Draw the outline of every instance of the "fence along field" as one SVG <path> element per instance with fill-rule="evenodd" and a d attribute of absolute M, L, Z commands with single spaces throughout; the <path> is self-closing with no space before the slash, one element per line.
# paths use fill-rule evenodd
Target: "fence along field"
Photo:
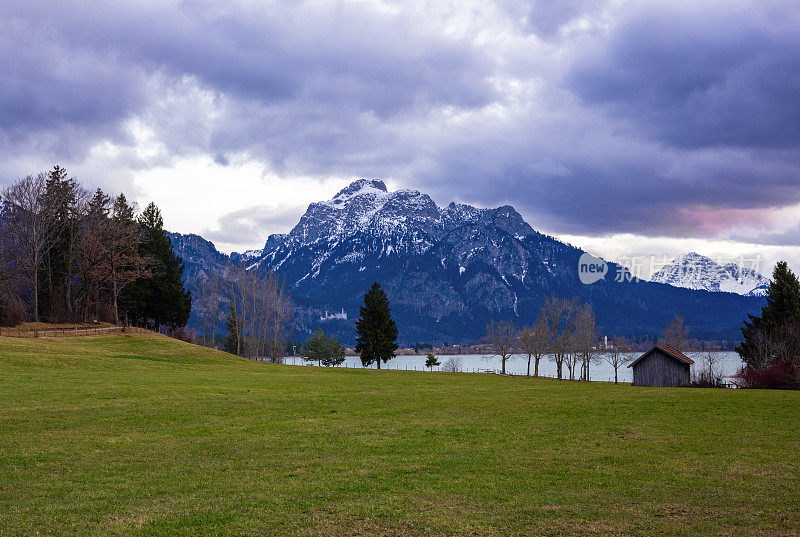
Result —
<path fill-rule="evenodd" d="M 0 327 L 0 337 L 31 338 L 58 338 L 118 334 L 142 333 L 150 331 L 143 328 L 135 327 L 113 326 L 83 326 L 79 325 L 68 327 L 60 327 L 56 326 L 50 327 L 28 328 L 23 325 L 18 327 Z"/>

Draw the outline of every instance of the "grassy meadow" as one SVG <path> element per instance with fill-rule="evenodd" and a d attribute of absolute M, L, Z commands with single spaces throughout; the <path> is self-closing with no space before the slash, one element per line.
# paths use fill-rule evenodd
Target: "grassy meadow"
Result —
<path fill-rule="evenodd" d="M 800 535 L 800 392 L 644 388 L 468 374 L 311 368 L 255 363 L 153 334 L 54 339 L 0 339 L 0 535 L 590 535 Z"/>

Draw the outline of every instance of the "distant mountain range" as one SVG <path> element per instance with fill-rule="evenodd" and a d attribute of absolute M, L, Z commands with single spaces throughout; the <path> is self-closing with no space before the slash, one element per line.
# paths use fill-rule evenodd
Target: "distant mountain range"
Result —
<path fill-rule="evenodd" d="M 509 319 L 519 326 L 533 323 L 546 296 L 577 297 L 593 306 L 604 334 L 656 337 L 675 313 L 682 314 L 694 337 L 733 340 L 738 338 L 738 327 L 747 314 L 756 312 L 764 302 L 761 298 L 695 290 L 633 279 L 625 268 L 608 262 L 606 278 L 588 286 L 579 282 L 578 260 L 584 251 L 534 230 L 511 205 L 487 210 L 453 202 L 441 208 L 427 195 L 414 190 L 389 191 L 381 180 L 357 180 L 329 200 L 311 204 L 291 233 L 270 235 L 263 249 L 225 256 L 198 235 L 170 234 L 177 253 L 185 259 L 187 281 L 209 270 L 221 270 L 233 263 L 245 263 L 250 270 L 277 271 L 284 280 L 298 308 L 300 337 L 320 326 L 351 344 L 354 338 L 353 326 L 364 292 L 374 280 L 380 282 L 389 295 L 404 345 L 416 342 L 453 343 L 473 341 L 481 337 L 489 319 Z M 333 319 L 326 311 L 342 311 L 347 314 Z"/>
<path fill-rule="evenodd" d="M 770 281 L 756 271 L 732 262 L 722 265 L 705 256 L 692 252 L 678 257 L 669 264 L 663 267 L 652 276 L 651 281 L 691 289 L 695 289 L 716 292 L 728 292 L 751 296 L 765 296 L 769 285 Z"/>

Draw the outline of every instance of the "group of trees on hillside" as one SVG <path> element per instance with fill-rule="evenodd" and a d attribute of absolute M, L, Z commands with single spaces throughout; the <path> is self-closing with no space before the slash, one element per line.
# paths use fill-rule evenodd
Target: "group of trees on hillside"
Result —
<path fill-rule="evenodd" d="M 140 215 L 123 194 L 111 197 L 99 188 L 90 194 L 61 167 L 56 166 L 49 172 L 30 175 L 16 181 L 0 193 L 0 324 L 14 325 L 24 321 L 69 322 L 106 321 L 120 324 L 124 322 L 156 329 L 163 327 L 173 329 L 185 325 L 191 311 L 191 296 L 182 286 L 183 263 L 175 254 L 163 229 L 163 221 L 159 210 L 152 202 Z"/>

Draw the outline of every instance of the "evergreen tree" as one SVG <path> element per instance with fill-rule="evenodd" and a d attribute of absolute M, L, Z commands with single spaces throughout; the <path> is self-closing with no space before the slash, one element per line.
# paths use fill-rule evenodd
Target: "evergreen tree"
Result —
<path fill-rule="evenodd" d="M 311 362 L 317 361 L 320 365 L 324 356 L 324 352 L 326 337 L 325 333 L 320 328 L 304 343 L 301 355 L 306 361 Z"/>
<path fill-rule="evenodd" d="M 800 324 L 800 283 L 784 261 L 780 261 L 776 265 L 767 294 L 767 303 L 763 308 L 760 316 L 749 315 L 742 328 L 743 341 L 735 348 L 748 368 L 757 369 L 768 365 L 774 357 L 771 350 L 774 338 L 780 338 L 788 326 Z"/>
<path fill-rule="evenodd" d="M 435 366 L 439 366 L 441 364 L 440 363 L 437 359 L 433 353 L 429 353 L 426 358 L 425 366 L 429 368 L 430 369 Z"/>
<path fill-rule="evenodd" d="M 394 357 L 398 346 L 396 342 L 398 335 L 398 329 L 391 315 L 388 297 L 377 282 L 374 282 L 364 298 L 364 305 L 360 309 L 360 316 L 356 322 L 357 344 L 355 349 L 360 355 L 363 366 L 366 367 L 375 362 L 380 370 L 380 361 L 386 362 Z"/>
<path fill-rule="evenodd" d="M 238 318 L 236 304 L 232 302 L 230 310 L 226 320 L 226 326 L 228 333 L 223 343 L 223 350 L 229 353 L 237 355 L 241 355 L 242 347 L 242 329 L 241 322 Z"/>
<path fill-rule="evenodd" d="M 326 336 L 325 351 L 321 364 L 327 367 L 332 366 L 337 366 L 345 361 L 345 349 L 336 337 L 332 336 Z"/>
<path fill-rule="evenodd" d="M 40 310 L 52 321 L 70 320 L 74 315 L 71 296 L 72 280 L 75 273 L 75 252 L 77 244 L 77 229 L 79 218 L 78 195 L 80 190 L 74 178 L 68 178 L 66 170 L 56 165 L 49 173 L 46 183 L 45 202 L 56 227 L 57 232 L 53 239 L 53 244 L 45 256 L 41 278 L 44 284 L 40 298 Z"/>
<path fill-rule="evenodd" d="M 336 366 L 341 364 L 345 359 L 345 349 L 335 337 L 327 335 L 320 329 L 309 339 L 303 347 L 302 355 L 306 361 L 317 361 L 320 365 L 329 366 Z"/>
<path fill-rule="evenodd" d="M 140 254 L 149 264 L 151 275 L 138 280 L 129 287 L 128 298 L 126 308 L 135 324 L 151 327 L 157 330 L 163 325 L 172 329 L 186 325 L 191 311 L 191 293 L 185 289 L 182 280 L 184 266 L 181 258 L 175 254 L 170 240 L 163 228 L 163 219 L 159 209 L 151 202 L 139 217 L 138 222 L 141 235 Z"/>

